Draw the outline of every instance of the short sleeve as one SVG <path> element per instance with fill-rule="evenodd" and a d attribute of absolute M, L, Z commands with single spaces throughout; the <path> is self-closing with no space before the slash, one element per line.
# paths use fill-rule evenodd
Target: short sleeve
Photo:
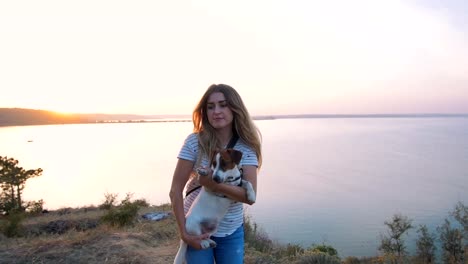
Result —
<path fill-rule="evenodd" d="M 182 147 L 177 157 L 180 159 L 188 160 L 189 161 L 196 162 L 198 149 L 198 139 L 196 134 L 192 133 L 186 138 Z"/>
<path fill-rule="evenodd" d="M 252 148 L 248 146 L 241 140 L 240 140 L 236 146 L 234 148 L 242 152 L 243 153 L 242 158 L 240 163 L 242 163 L 239 165 L 245 166 L 249 166 L 249 165 L 258 167 L 258 158 L 255 152 Z"/>

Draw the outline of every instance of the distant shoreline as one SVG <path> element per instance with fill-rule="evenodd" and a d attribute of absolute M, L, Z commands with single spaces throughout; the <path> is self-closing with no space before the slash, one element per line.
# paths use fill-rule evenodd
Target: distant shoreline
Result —
<path fill-rule="evenodd" d="M 289 119 L 312 118 L 455 118 L 459 117 L 464 118 L 468 118 L 468 114 L 450 114 L 430 113 L 425 114 L 310 114 L 288 115 L 282 115 L 260 116 L 255 116 L 252 118 L 258 120 L 271 119 Z"/>
<path fill-rule="evenodd" d="M 187 115 L 143 115 L 121 114 L 63 114 L 44 110 L 40 110 L 16 108 L 0 108 L 0 127 L 11 126 L 49 125 L 70 124 L 81 124 L 138 123 L 175 122 L 191 122 L 191 116 Z M 468 113 L 455 113 L 451 114 L 435 113 L 424 113 L 420 114 L 304 114 L 282 115 L 257 115 L 253 116 L 253 120 L 268 120 L 287 119 L 336 118 L 468 118 Z"/>

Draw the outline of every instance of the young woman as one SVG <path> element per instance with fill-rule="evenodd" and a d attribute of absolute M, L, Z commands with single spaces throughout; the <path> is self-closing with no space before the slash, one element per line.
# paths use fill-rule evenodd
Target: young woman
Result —
<path fill-rule="evenodd" d="M 200 167 L 209 167 L 210 154 L 217 148 L 225 148 L 233 138 L 239 137 L 233 148 L 243 153 L 242 159 L 240 163 L 243 169 L 243 178 L 251 182 L 256 192 L 257 186 L 257 171 L 261 165 L 262 158 L 260 133 L 254 124 L 241 98 L 235 89 L 225 84 L 213 84 L 207 90 L 194 110 L 192 118 L 194 126 L 194 132 L 187 137 L 178 156 L 178 160 L 173 177 L 170 193 L 170 197 L 180 236 L 188 245 L 186 259 L 188 264 L 197 263 L 214 263 L 218 264 L 235 263 L 243 263 L 244 253 L 243 204 L 249 203 L 246 197 L 246 191 L 242 187 L 216 183 L 209 177 L 201 177 L 199 183 L 193 169 Z M 209 235 L 196 236 L 188 234 L 185 229 L 185 215 L 200 190 L 199 185 L 205 186 L 234 200 L 224 218 L 221 222 L 216 233 L 211 237 L 217 244 L 216 248 L 201 250 L 200 241 Z M 186 191 L 185 200 L 183 196 L 184 187 Z"/>

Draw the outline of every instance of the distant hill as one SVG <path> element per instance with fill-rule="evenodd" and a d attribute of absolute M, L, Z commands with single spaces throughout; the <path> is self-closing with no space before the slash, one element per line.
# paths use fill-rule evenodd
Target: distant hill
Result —
<path fill-rule="evenodd" d="M 170 122 L 191 121 L 191 116 L 187 115 L 143 115 L 121 114 L 64 114 L 56 112 L 44 110 L 39 110 L 19 108 L 0 108 L 0 126 L 42 125 L 53 124 L 67 124 L 90 123 L 104 123 L 111 122 L 115 123 L 126 122 Z M 332 114 L 309 114 L 287 115 L 273 115 L 253 116 L 253 119 L 258 120 L 288 119 L 307 118 L 414 118 L 461 117 L 468 118 L 468 114 L 441 114 L 435 113 L 425 114 L 420 114 Z"/>
<path fill-rule="evenodd" d="M 178 119 L 190 120 L 190 116 L 176 115 L 142 115 L 120 114 L 64 114 L 52 111 L 18 108 L 0 108 L 0 126 L 11 126 L 34 125 L 63 124 L 95 123 L 110 122 L 143 122 L 149 120 L 158 120 L 163 121 L 167 119 L 177 120 Z"/>
<path fill-rule="evenodd" d="M 89 120 L 78 114 L 67 115 L 50 111 L 42 110 L 27 109 L 17 108 L 0 108 L 0 126 L 8 126 L 31 125 L 56 124 L 86 123 L 90 121 Z"/>

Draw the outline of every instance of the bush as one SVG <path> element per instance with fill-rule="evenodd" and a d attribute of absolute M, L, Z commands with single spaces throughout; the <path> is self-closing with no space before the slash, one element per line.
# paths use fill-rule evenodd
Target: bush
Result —
<path fill-rule="evenodd" d="M 118 226 L 120 227 L 133 225 L 137 215 L 139 209 L 139 205 L 142 202 L 131 202 L 131 194 L 127 194 L 125 198 L 121 202 L 121 204 L 117 207 L 111 207 L 107 213 L 101 218 L 102 221 L 109 224 L 113 226 Z"/>
<path fill-rule="evenodd" d="M 109 210 L 110 209 L 116 205 L 118 194 L 106 193 L 104 194 L 105 198 L 104 202 L 100 205 L 99 204 L 99 209 Z"/>
<path fill-rule="evenodd" d="M 359 264 L 362 262 L 356 257 L 351 257 L 353 256 L 349 257 L 348 257 L 344 259 L 343 264 Z"/>
<path fill-rule="evenodd" d="M 392 219 L 392 221 L 385 221 L 384 223 L 389 229 L 387 235 L 382 235 L 381 243 L 378 249 L 382 251 L 386 255 L 395 255 L 398 259 L 402 259 L 407 255 L 406 246 L 404 240 L 404 235 L 406 235 L 409 229 L 413 228 L 412 223 L 411 225 L 412 220 L 407 217 L 400 214 L 395 214 Z"/>
<path fill-rule="evenodd" d="M 300 257 L 299 258 L 295 263 L 298 264 L 339 264 L 341 263 L 339 258 L 335 256 L 331 256 L 325 253 L 319 252 L 311 252 L 309 253 L 304 255 Z"/>
<path fill-rule="evenodd" d="M 442 257 L 445 263 L 463 263 L 464 255 L 463 239 L 463 235 L 462 231 L 456 228 L 451 227 L 451 222 L 447 219 L 445 219 L 444 224 L 438 228 L 440 235 L 440 240 L 442 244 Z"/>
<path fill-rule="evenodd" d="M 44 201 L 41 199 L 37 201 L 32 201 L 27 203 L 27 207 L 26 208 L 29 213 L 34 214 L 39 214 L 43 212 L 43 209 Z"/>
<path fill-rule="evenodd" d="M 461 227 L 465 243 L 465 246 L 468 246 L 466 243 L 468 243 L 468 207 L 461 202 L 458 202 L 455 207 L 453 211 L 451 212 L 451 216 L 458 222 Z"/>
<path fill-rule="evenodd" d="M 133 202 L 133 203 L 139 206 L 140 207 L 148 207 L 151 205 L 145 200 L 147 199 L 138 199 Z"/>
<path fill-rule="evenodd" d="M 419 229 L 416 231 L 420 234 L 416 242 L 417 247 L 416 258 L 419 261 L 423 263 L 433 263 L 435 258 L 435 245 L 434 243 L 435 239 L 435 235 L 430 233 L 429 233 L 428 229 L 426 225 L 420 225 Z"/>
<path fill-rule="evenodd" d="M 21 223 L 23 221 L 24 217 L 24 213 L 11 211 L 9 215 L 7 216 L 6 217 L 6 221 L 2 222 L 0 226 L 0 229 L 3 234 L 7 237 L 17 237 L 22 236 L 23 232 L 23 227 Z"/>
<path fill-rule="evenodd" d="M 314 246 L 311 248 L 307 250 L 311 252 L 323 253 L 327 254 L 331 256 L 338 256 L 338 253 L 336 249 L 331 246 L 323 244 L 321 245 Z"/>
<path fill-rule="evenodd" d="M 288 244 L 285 249 L 283 255 L 285 255 L 290 258 L 292 257 L 296 257 L 303 254 L 305 251 L 300 245 L 294 244 Z"/>
<path fill-rule="evenodd" d="M 250 219 L 251 218 L 245 217 L 244 222 L 244 238 L 246 243 L 249 247 L 253 248 L 258 251 L 263 252 L 270 252 L 273 248 L 273 243 L 272 241 L 264 231 L 260 230 L 259 229 L 256 223 L 252 223 Z"/>

